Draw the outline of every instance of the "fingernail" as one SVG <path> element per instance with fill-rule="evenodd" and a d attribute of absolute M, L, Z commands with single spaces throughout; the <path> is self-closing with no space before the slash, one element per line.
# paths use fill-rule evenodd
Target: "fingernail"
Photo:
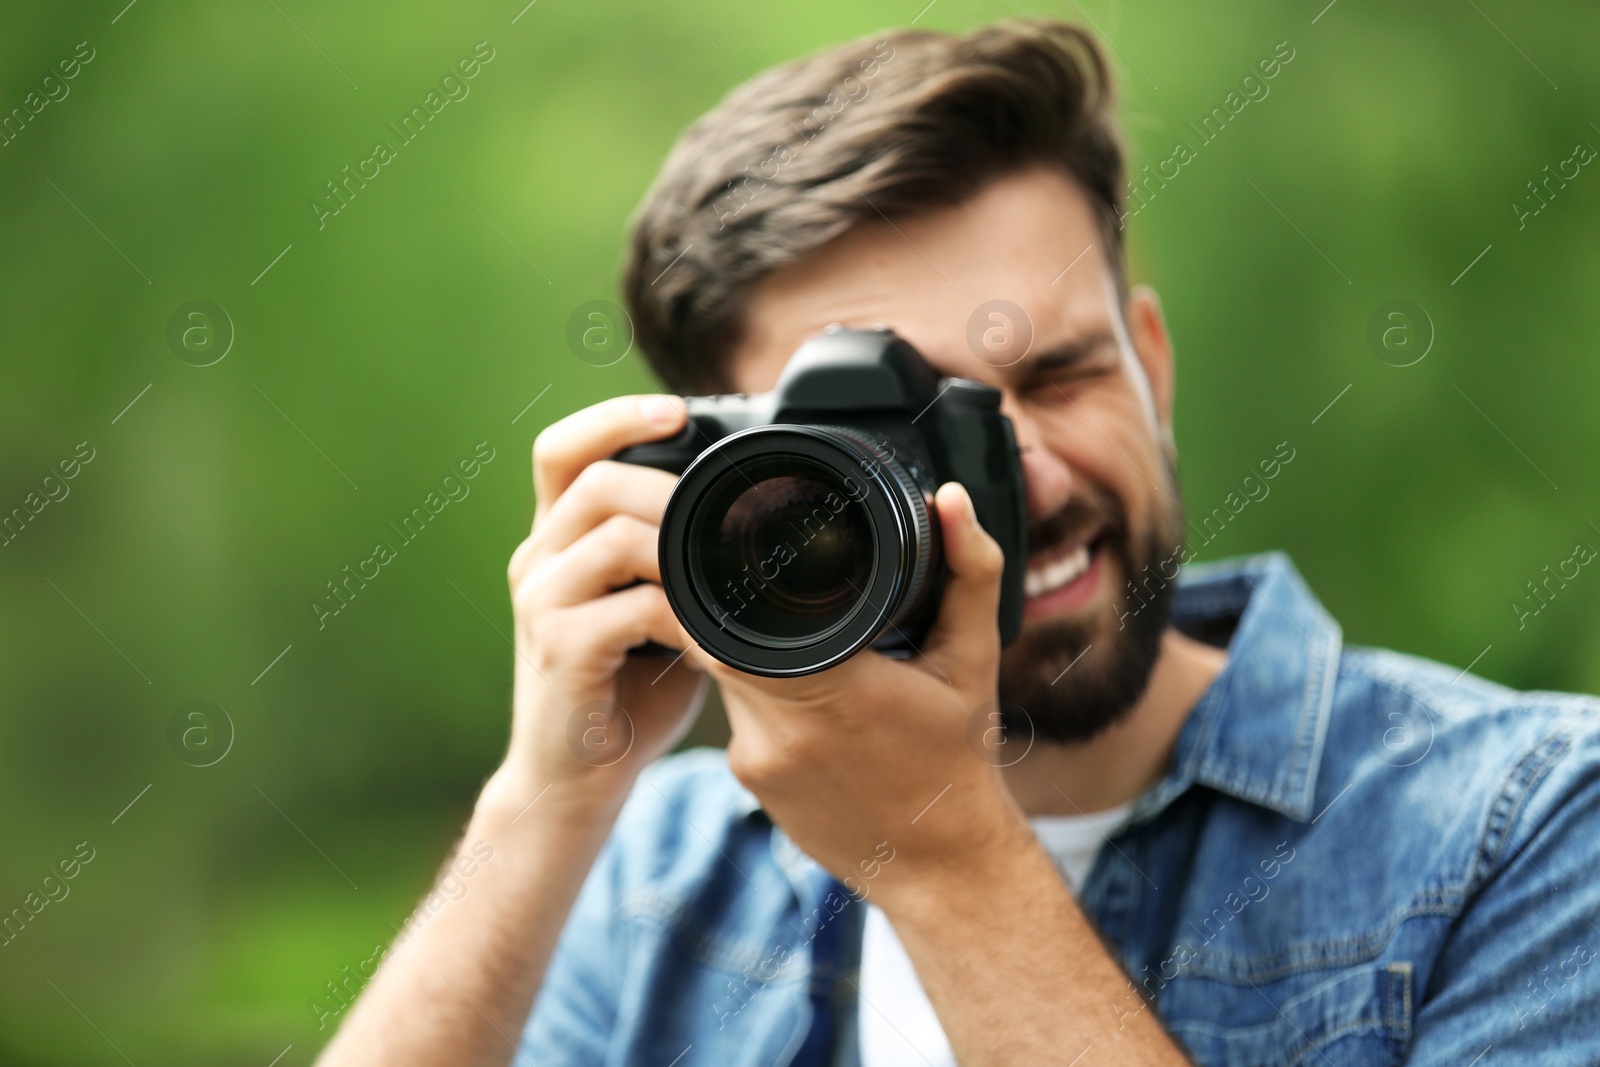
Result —
<path fill-rule="evenodd" d="M 647 422 L 663 426 L 675 424 L 680 420 L 681 411 L 667 396 L 651 395 L 642 399 L 640 403 L 640 412 Z"/>

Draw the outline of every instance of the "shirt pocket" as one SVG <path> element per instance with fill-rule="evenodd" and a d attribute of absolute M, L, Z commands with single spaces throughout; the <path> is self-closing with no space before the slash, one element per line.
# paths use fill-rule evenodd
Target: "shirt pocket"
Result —
<path fill-rule="evenodd" d="M 1331 971 L 1321 970 L 1257 981 L 1243 974 L 1175 977 L 1158 996 L 1165 1027 L 1200 1064 L 1234 1067 L 1336 1067 L 1401 1064 L 1410 1035 L 1413 1000 L 1411 964 L 1377 962 Z"/>

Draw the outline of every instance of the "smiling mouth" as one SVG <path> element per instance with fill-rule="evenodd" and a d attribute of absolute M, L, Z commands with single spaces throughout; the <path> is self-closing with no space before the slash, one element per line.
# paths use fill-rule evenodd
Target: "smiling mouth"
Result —
<path fill-rule="evenodd" d="M 1103 543 L 1103 531 L 1099 531 L 1072 549 L 1047 551 L 1031 562 L 1025 574 L 1025 596 L 1031 600 L 1064 588 L 1083 577 L 1089 570 Z"/>

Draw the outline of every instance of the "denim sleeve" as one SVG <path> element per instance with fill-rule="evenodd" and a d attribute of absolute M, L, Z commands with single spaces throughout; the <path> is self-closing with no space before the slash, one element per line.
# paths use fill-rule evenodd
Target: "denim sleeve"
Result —
<path fill-rule="evenodd" d="M 1600 748 L 1590 726 L 1560 752 L 1546 750 L 1544 781 L 1521 803 L 1514 784 L 1487 808 L 1488 833 L 1480 849 L 1478 862 L 1493 868 L 1459 919 L 1429 981 L 1416 1021 L 1408 1064 L 1417 1067 L 1600 1063 L 1600 876 Z"/>
<path fill-rule="evenodd" d="M 616 1019 L 621 935 L 616 917 L 618 909 L 618 845 L 614 834 L 603 848 L 587 878 L 560 937 L 524 1031 L 514 1067 L 598 1067 L 606 1062 L 608 1040 Z"/>

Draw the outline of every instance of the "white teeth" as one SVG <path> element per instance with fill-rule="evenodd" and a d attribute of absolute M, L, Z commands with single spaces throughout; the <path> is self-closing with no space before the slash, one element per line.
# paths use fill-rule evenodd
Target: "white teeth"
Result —
<path fill-rule="evenodd" d="M 1079 577 L 1087 570 L 1090 562 L 1090 547 L 1086 543 L 1068 555 L 1048 564 L 1027 570 L 1025 581 L 1025 595 L 1030 598 L 1036 597 L 1063 587 Z"/>

